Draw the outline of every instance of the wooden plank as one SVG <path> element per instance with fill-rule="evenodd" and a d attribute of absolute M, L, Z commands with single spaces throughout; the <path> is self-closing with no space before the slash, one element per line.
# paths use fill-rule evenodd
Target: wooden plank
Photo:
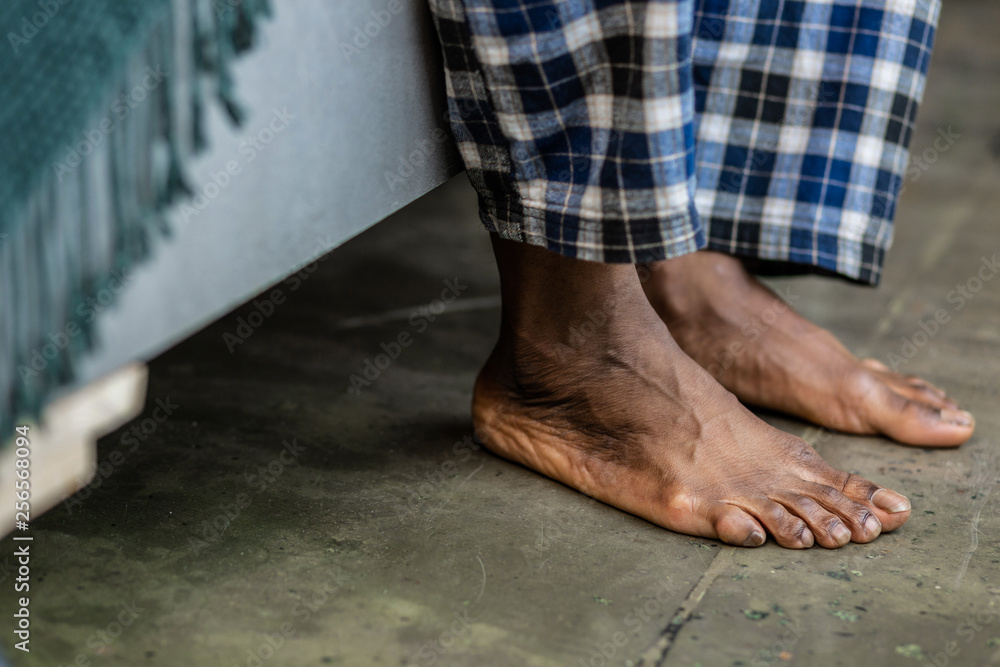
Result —
<path fill-rule="evenodd" d="M 96 442 L 98 438 L 112 431 L 141 413 L 144 404 L 148 375 L 146 366 L 135 362 L 51 403 L 44 412 L 41 425 L 27 421 L 29 446 L 30 517 L 36 518 L 82 488 L 93 478 L 96 467 Z M 11 532 L 15 525 L 15 505 L 16 459 L 15 448 L 8 443 L 0 455 L 0 536 Z"/>

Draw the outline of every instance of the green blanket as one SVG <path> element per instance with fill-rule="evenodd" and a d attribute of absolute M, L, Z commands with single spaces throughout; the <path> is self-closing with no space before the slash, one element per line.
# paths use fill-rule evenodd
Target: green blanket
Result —
<path fill-rule="evenodd" d="M 241 112 L 234 98 L 229 64 L 235 55 L 252 46 L 256 22 L 269 12 L 268 0 L 4 0 L 0 5 L 0 214 L 0 441 L 5 441 L 20 418 L 36 416 L 53 390 L 73 380 L 75 364 L 93 344 L 93 325 L 104 295 L 117 293 L 121 274 L 148 256 L 155 240 L 168 231 L 164 215 L 171 203 L 188 191 L 182 171 L 186 159 L 206 144 L 202 124 L 206 88 L 212 91 L 234 121 L 240 122 Z"/>

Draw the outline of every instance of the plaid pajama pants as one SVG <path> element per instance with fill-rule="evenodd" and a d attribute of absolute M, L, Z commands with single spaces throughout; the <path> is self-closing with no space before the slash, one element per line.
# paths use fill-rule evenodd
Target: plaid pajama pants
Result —
<path fill-rule="evenodd" d="M 487 228 L 505 238 L 540 245 L 570 257 L 603 262 L 648 263 L 705 248 L 743 257 L 760 271 L 832 273 L 860 283 L 877 284 L 892 235 L 892 222 L 934 37 L 941 0 L 429 0 L 444 56 L 452 129 L 480 203 L 480 217 Z"/>

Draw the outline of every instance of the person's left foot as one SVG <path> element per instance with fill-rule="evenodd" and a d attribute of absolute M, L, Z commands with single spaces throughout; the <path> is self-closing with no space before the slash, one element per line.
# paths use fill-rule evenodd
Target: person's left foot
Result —
<path fill-rule="evenodd" d="M 942 391 L 919 378 L 897 374 L 875 359 L 858 360 L 829 332 L 809 322 L 747 272 L 737 258 L 711 251 L 701 251 L 639 269 L 651 271 L 643 284 L 646 295 L 681 348 L 743 402 L 792 414 L 829 428 L 854 434 L 883 434 L 902 443 L 925 446 L 957 446 L 969 439 L 975 427 L 972 415 L 964 411 Z"/>

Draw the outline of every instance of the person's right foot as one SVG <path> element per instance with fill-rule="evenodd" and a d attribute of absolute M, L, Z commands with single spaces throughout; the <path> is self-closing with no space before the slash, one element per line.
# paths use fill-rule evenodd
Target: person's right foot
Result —
<path fill-rule="evenodd" d="M 489 449 L 611 505 L 677 532 L 720 539 L 732 545 L 759 546 L 770 533 L 779 545 L 793 548 L 842 546 L 850 541 L 867 542 L 905 523 L 910 513 L 910 503 L 901 495 L 826 464 L 808 444 L 759 420 L 676 345 L 667 329 L 649 305 L 632 268 L 571 260 L 529 245 L 494 240 L 503 285 L 504 311 L 500 340 L 477 379 L 473 400 L 473 424 Z"/>

